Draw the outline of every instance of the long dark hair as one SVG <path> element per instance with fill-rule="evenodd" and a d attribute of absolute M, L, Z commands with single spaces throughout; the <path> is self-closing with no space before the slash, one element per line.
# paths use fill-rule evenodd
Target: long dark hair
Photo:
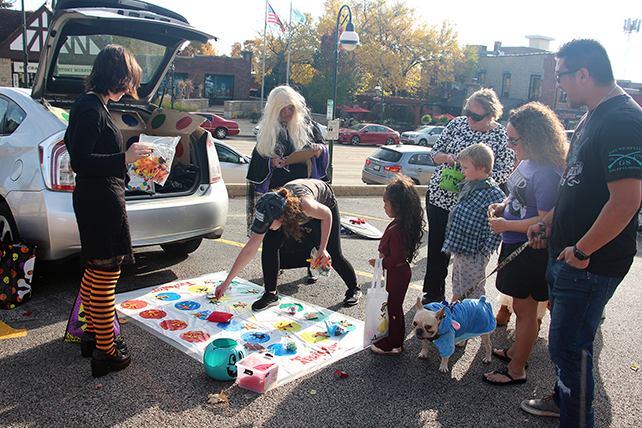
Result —
<path fill-rule="evenodd" d="M 410 264 L 416 256 L 424 233 L 425 225 L 425 221 L 423 217 L 423 208 L 419 197 L 414 186 L 414 182 L 408 177 L 404 175 L 398 175 L 387 185 L 384 196 L 389 202 L 396 216 L 397 226 L 402 229 L 404 241 L 406 248 L 406 259 Z"/>
<path fill-rule="evenodd" d="M 138 99 L 137 93 L 137 89 L 140 85 L 142 75 L 142 71 L 133 54 L 126 48 L 119 45 L 109 44 L 96 57 L 92 69 L 91 74 L 85 78 L 84 86 L 86 91 L 91 91 L 103 95 L 107 95 L 110 91 L 115 94 L 124 91 L 135 99 Z"/>

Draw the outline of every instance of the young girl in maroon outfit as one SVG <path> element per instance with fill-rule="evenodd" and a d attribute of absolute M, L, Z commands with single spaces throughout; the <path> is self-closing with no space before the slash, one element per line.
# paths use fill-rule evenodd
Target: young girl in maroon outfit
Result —
<path fill-rule="evenodd" d="M 371 345 L 371 350 L 378 354 L 398 354 L 402 352 L 405 335 L 405 326 L 403 308 L 403 303 L 411 278 L 411 269 L 409 264 L 416 256 L 424 230 L 423 208 L 413 182 L 408 176 L 398 175 L 386 188 L 383 198 L 385 212 L 393 221 L 387 227 L 378 247 L 379 257 L 383 259 L 383 266 L 386 271 L 386 289 L 388 293 L 387 303 L 389 327 L 389 336 Z M 374 267 L 375 259 L 370 259 L 369 263 Z"/>

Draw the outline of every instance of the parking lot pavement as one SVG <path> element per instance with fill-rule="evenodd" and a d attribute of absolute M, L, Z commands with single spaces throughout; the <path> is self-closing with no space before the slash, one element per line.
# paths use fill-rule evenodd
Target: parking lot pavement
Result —
<path fill-rule="evenodd" d="M 519 409 L 520 400 L 548 395 L 555 380 L 547 349 L 548 314 L 545 318 L 532 354 L 525 384 L 499 387 L 482 383 L 481 374 L 503 366 L 497 359 L 489 365 L 482 364 L 484 352 L 480 339 L 471 339 L 464 348 L 457 348 L 450 362 L 450 373 L 438 373 L 440 358 L 433 346 L 427 359 L 417 359 L 421 344 L 409 335 L 403 353 L 397 356 L 380 356 L 365 350 L 260 396 L 242 389 L 231 382 L 214 381 L 205 374 L 202 364 L 129 322 L 121 326 L 134 362 L 125 370 L 95 379 L 91 377 L 89 361 L 81 357 L 78 345 L 65 343 L 62 338 L 82 273 L 76 259 L 59 265 L 37 266 L 33 300 L 13 310 L 0 310 L 0 320 L 14 328 L 27 328 L 26 337 L 0 340 L 0 426 L 9 427 L 244 427 L 557 427 L 558 419 L 530 416 Z M 640 408 L 642 371 L 635 371 L 633 365 L 642 366 L 642 296 L 639 285 L 642 280 L 642 261 L 639 256 L 607 307 L 606 317 L 598 331 L 594 349 L 596 383 L 595 400 L 596 427 L 638 427 L 642 416 Z M 158 247 L 136 249 L 137 265 L 125 267 L 116 291 L 124 292 L 228 269 L 246 240 L 245 198 L 231 199 L 228 224 L 222 239 L 205 241 L 199 250 L 187 257 L 169 256 Z M 313 285 L 304 283 L 305 269 L 286 270 L 279 280 L 279 292 L 364 320 L 366 301 L 347 309 L 340 304 L 346 287 L 335 273 Z M 376 254 L 377 243 L 346 235 L 342 240 L 343 252 L 355 267 L 362 288 L 370 284 L 372 269 L 366 261 Z M 387 223 L 379 197 L 339 197 L 340 212 L 358 214 L 383 231 Z M 424 245 L 413 268 L 412 285 L 407 294 L 404 306 L 408 336 L 424 273 L 426 249 Z M 490 336 L 495 347 L 504 349 L 512 343 L 515 324 L 514 316 L 508 326 L 499 328 Z M 262 285 L 260 261 L 258 255 L 239 276 Z M 493 277 L 485 287 L 493 308 L 498 309 Z M 208 405 L 208 395 L 224 391 L 228 402 Z M 334 376 L 337 370 L 349 374 L 344 380 Z"/>

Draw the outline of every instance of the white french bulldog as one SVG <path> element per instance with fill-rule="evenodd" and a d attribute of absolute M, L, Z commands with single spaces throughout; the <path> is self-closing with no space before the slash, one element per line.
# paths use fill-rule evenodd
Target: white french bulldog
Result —
<path fill-rule="evenodd" d="M 449 370 L 448 365 L 449 358 L 455 350 L 455 344 L 472 337 L 481 336 L 486 349 L 486 355 L 482 362 L 491 363 L 492 351 L 490 333 L 496 328 L 496 321 L 490 303 L 486 302 L 485 295 L 478 299 L 467 299 L 450 307 L 444 305 L 440 303 L 430 303 L 426 309 L 422 304 L 421 297 L 417 299 L 417 310 L 413 322 L 413 330 L 417 338 L 422 340 L 423 348 L 418 358 L 428 358 L 428 342 L 434 342 L 438 349 L 442 358 L 439 371 L 446 374 Z"/>

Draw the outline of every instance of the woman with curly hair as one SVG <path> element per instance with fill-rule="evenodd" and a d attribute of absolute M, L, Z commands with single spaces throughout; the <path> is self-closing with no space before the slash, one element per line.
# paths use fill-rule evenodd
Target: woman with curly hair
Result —
<path fill-rule="evenodd" d="M 251 237 L 236 259 L 226 279 L 215 289 L 215 298 L 220 299 L 236 276 L 252 259 L 263 241 L 262 261 L 265 292 L 263 296 L 252 305 L 252 310 L 259 311 L 278 303 L 277 279 L 280 266 L 279 251 L 288 236 L 300 241 L 302 234 L 302 226 L 314 219 L 320 220 L 320 243 L 317 255 L 309 262 L 313 266 L 319 266 L 331 262 L 333 267 L 348 287 L 344 301 L 345 306 L 357 305 L 361 293 L 358 286 L 355 272 L 352 266 L 343 256 L 340 241 L 340 218 L 338 206 L 333 190 L 327 183 L 314 179 L 300 179 L 291 181 L 284 186 L 264 195 L 257 201 Z"/>
<path fill-rule="evenodd" d="M 528 240 L 526 233 L 530 226 L 540 223 L 540 230 L 543 225 L 542 219 L 554 206 L 558 186 L 564 166 L 568 148 L 563 126 L 550 108 L 538 102 L 532 102 L 510 112 L 507 129 L 508 143 L 520 162 L 508 181 L 509 197 L 501 203 L 491 205 L 488 210 L 489 223 L 494 233 L 502 234 L 503 242 L 499 258 L 500 262 Z M 496 286 L 499 291 L 513 298 L 513 309 L 516 316 L 515 341 L 512 347 L 502 350 L 495 350 L 493 355 L 509 363 L 506 367 L 483 376 L 486 382 L 501 385 L 526 382 L 525 368 L 539 331 L 538 316 L 538 305 L 548 300 L 548 286 L 545 278 L 548 260 L 548 250 L 528 247 L 497 273 Z"/>
<path fill-rule="evenodd" d="M 403 175 L 398 175 L 387 186 L 383 196 L 384 210 L 387 216 L 393 219 L 386 229 L 378 247 L 379 257 L 383 259 L 383 266 L 386 271 L 386 289 L 388 293 L 387 305 L 389 325 L 389 336 L 371 344 L 371 350 L 378 354 L 398 354 L 402 352 L 405 335 L 405 326 L 403 308 L 403 303 L 411 278 L 411 271 L 410 264 L 416 256 L 424 231 L 423 207 L 414 186 L 412 179 Z M 371 266 L 375 266 L 375 258 L 368 261 Z"/>

